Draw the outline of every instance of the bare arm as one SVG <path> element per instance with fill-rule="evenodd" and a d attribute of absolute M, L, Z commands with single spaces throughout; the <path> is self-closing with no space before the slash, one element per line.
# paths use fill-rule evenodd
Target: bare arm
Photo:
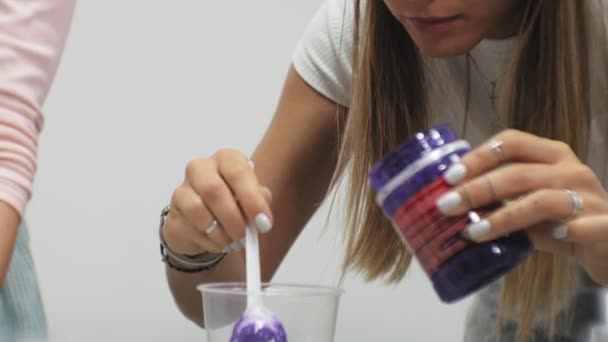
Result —
<path fill-rule="evenodd" d="M 20 217 L 13 207 L 12 207 L 5 202 L 0 202 L 0 227 L 2 227 L 0 235 L 0 284 L 3 284 L 9 268 L 12 254 L 16 240 L 19 225 L 20 221 Z"/>
<path fill-rule="evenodd" d="M 264 281 L 269 281 L 276 271 L 291 246 L 326 194 L 335 167 L 337 154 L 337 105 L 319 94 L 303 81 L 292 67 L 288 74 L 274 119 L 254 154 L 255 171 L 260 184 L 264 185 L 272 191 L 273 230 L 269 233 L 260 235 L 262 274 Z M 211 282 L 244 281 L 244 253 L 230 253 L 217 267 L 210 271 L 194 275 L 181 273 L 167 267 L 167 278 L 176 303 L 184 315 L 201 326 L 203 316 L 200 295 L 195 287 L 199 284 Z"/>

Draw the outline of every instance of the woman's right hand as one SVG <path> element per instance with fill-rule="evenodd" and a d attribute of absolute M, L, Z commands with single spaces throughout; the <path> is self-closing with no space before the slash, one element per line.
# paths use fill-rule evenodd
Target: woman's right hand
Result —
<path fill-rule="evenodd" d="M 187 166 L 184 182 L 174 192 L 171 200 L 169 213 L 165 219 L 162 233 L 168 247 L 174 252 L 189 256 L 194 256 L 206 253 L 219 253 L 223 251 L 240 251 L 243 247 L 246 225 L 253 225 L 262 233 L 267 233 L 272 228 L 272 216 L 270 207 L 271 193 L 269 189 L 259 184 L 253 169 L 253 163 L 240 152 L 223 148 L 210 157 L 190 161 Z"/>

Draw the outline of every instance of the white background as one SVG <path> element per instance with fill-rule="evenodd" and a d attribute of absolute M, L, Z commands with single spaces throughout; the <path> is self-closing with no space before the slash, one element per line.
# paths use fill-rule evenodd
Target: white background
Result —
<path fill-rule="evenodd" d="M 299 36 L 321 1 L 270 0 L 262 1 L 198 1 L 106 0 L 102 1 L 80 1 L 62 65 L 46 106 L 47 124 L 41 140 L 40 159 L 34 197 L 27 215 L 42 289 L 54 341 L 205 341 L 204 332 L 179 315 L 168 290 L 159 256 L 157 234 L 158 215 L 182 177 L 184 166 L 192 158 L 204 156 L 223 146 L 235 147 L 247 153 L 252 151 L 271 118 L 291 55 Z M 345 283 L 346 294 L 341 305 L 336 341 L 460 341 L 462 326 L 468 302 L 450 306 L 440 304 L 420 269 L 416 266 L 401 284 L 389 287 L 381 283 L 367 284 L 352 276 Z M 342 253 L 339 221 L 333 220 L 323 235 L 325 208 L 310 223 L 283 265 L 275 281 L 336 285 Z"/>

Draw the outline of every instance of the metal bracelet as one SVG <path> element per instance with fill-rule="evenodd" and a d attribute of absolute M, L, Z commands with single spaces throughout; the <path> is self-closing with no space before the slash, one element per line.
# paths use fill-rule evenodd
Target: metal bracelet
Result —
<path fill-rule="evenodd" d="M 208 271 L 212 269 L 218 265 L 222 261 L 226 254 L 227 253 L 222 253 L 219 258 L 215 261 L 207 265 L 198 267 L 188 268 L 182 267 L 173 263 L 170 259 L 167 254 L 163 254 L 163 247 L 161 244 L 161 255 L 163 255 L 162 260 L 167 266 L 173 269 L 183 273 L 198 273 Z"/>
<path fill-rule="evenodd" d="M 159 231 L 160 249 L 162 260 L 164 262 L 169 266 L 180 271 L 191 273 L 209 270 L 216 266 L 224 258 L 227 253 L 226 252 L 208 255 L 207 253 L 199 257 L 192 257 L 175 252 L 168 247 L 162 234 L 162 230 L 166 217 L 170 210 L 170 206 L 166 206 L 161 212 Z M 192 268 L 187 268 L 180 267 L 171 262 L 169 258 L 174 260 L 181 264 Z"/>

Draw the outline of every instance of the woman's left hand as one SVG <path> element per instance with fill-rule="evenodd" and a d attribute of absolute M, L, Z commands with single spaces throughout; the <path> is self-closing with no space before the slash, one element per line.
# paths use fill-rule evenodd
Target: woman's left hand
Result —
<path fill-rule="evenodd" d="M 508 203 L 479 222 L 470 224 L 464 232 L 469 238 L 478 242 L 492 240 L 518 230 L 526 230 L 536 249 L 573 256 L 579 262 L 592 279 L 603 286 L 608 286 L 608 194 L 595 174 L 589 167 L 581 162 L 567 144 L 514 130 L 506 130 L 493 137 L 489 143 L 480 146 L 465 155 L 458 163 L 454 164 L 445 172 L 444 177 L 448 183 L 456 186 L 454 190 L 440 197 L 437 202 L 438 207 L 445 215 L 459 215 L 473 208 L 478 208 L 502 201 Z"/>

